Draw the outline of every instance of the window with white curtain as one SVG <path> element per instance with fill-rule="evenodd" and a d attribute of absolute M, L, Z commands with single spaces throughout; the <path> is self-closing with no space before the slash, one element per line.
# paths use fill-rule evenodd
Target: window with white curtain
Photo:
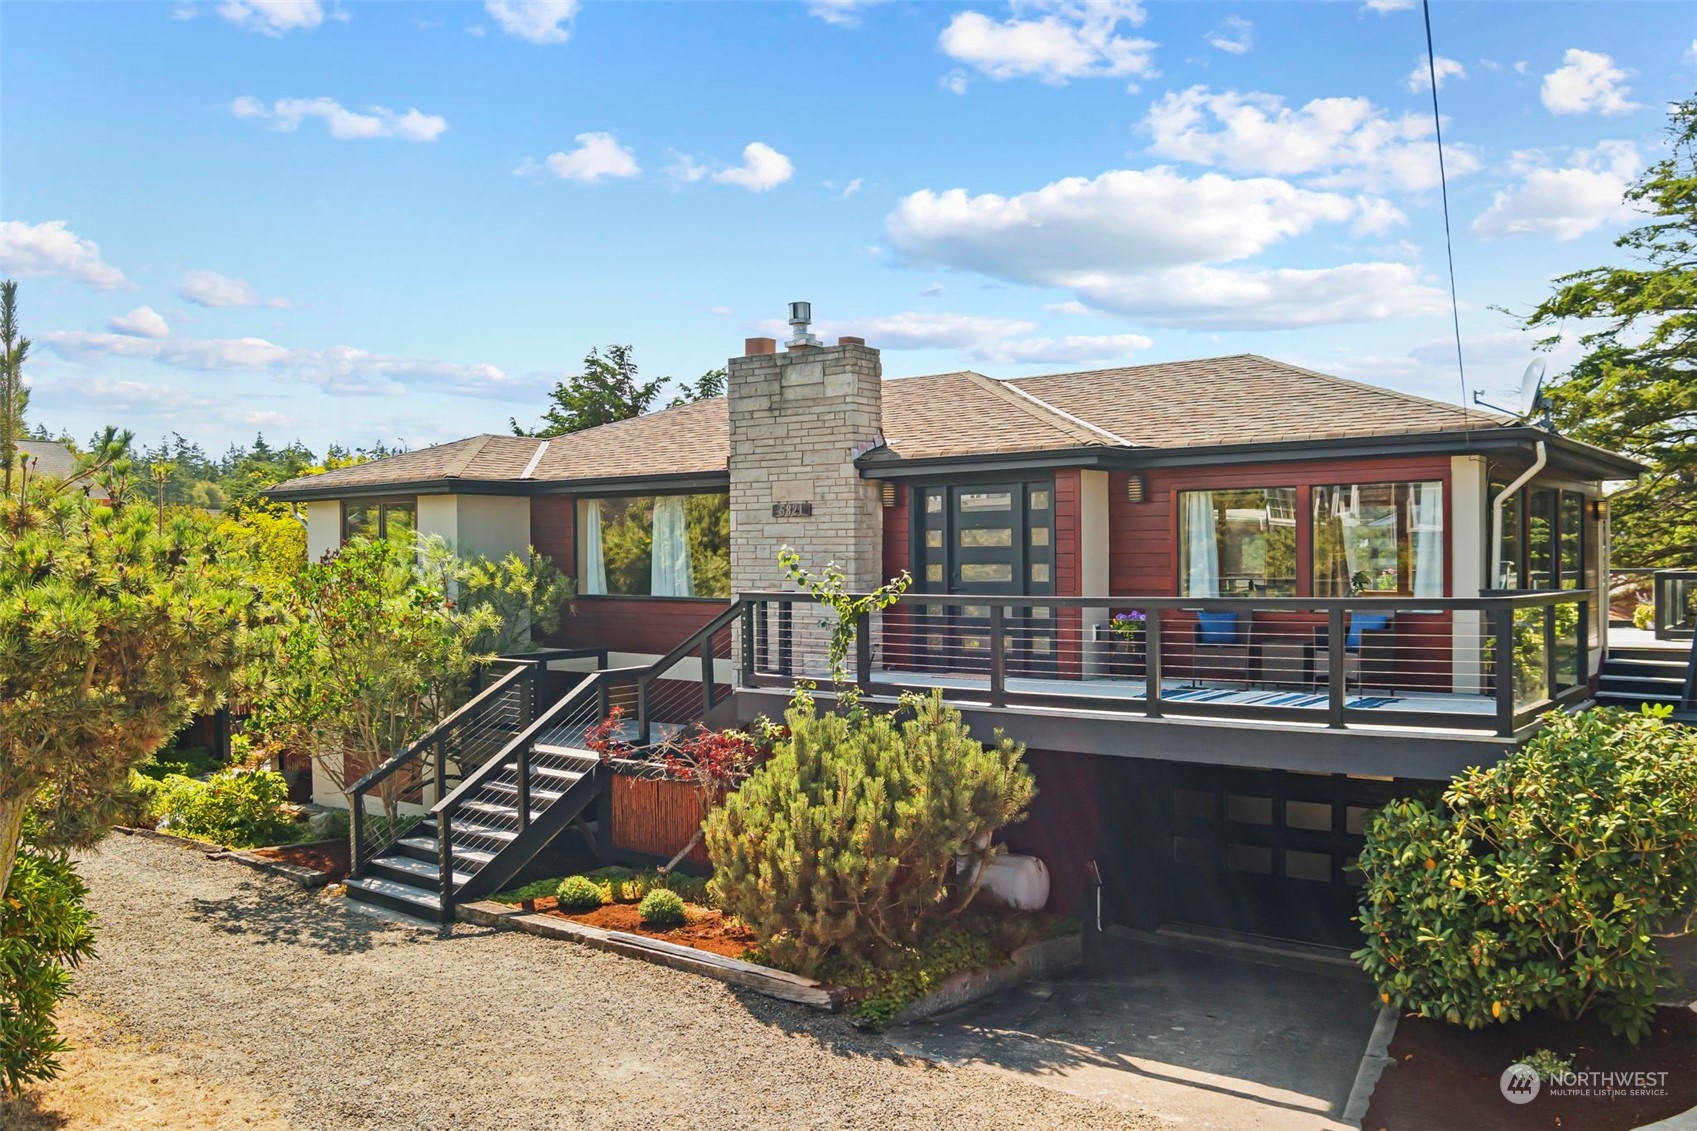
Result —
<path fill-rule="evenodd" d="M 1443 597 L 1444 593 L 1443 487 L 1441 481 L 1314 486 L 1313 490 L 1312 547 L 1314 597 L 1383 596 Z"/>
<path fill-rule="evenodd" d="M 1179 492 L 1180 548 L 1180 596 L 1204 597 L 1261 595 L 1296 596 L 1296 493 L 1294 487 Z"/>
<path fill-rule="evenodd" d="M 728 494 L 707 494 L 644 496 L 613 496 L 581 500 L 578 527 L 579 593 L 586 596 L 603 595 L 724 598 L 730 595 Z"/>

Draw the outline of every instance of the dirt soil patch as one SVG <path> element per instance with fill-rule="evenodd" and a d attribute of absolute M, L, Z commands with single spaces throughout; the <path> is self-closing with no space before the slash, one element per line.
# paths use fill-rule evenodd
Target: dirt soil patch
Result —
<path fill-rule="evenodd" d="M 559 909 L 555 897 L 542 897 L 535 900 L 536 911 L 591 926 L 659 939 L 732 958 L 743 958 L 755 945 L 755 936 L 737 920 L 726 918 L 721 911 L 692 904 L 686 905 L 687 922 L 684 926 L 668 930 L 656 930 L 643 925 L 637 905 L 626 903 L 608 904 L 589 912 L 569 913 Z"/>
<path fill-rule="evenodd" d="M 113 1021 L 74 1003 L 63 1003 L 57 1012 L 58 1029 L 73 1047 L 59 1057 L 63 1071 L 57 1079 L 27 1088 L 22 1100 L 8 1101 L 0 1096 L 0 1126 L 10 1131 L 217 1131 L 231 1128 L 246 1131 L 289 1131 L 289 1125 L 278 1113 L 283 1104 L 229 1081 L 197 1078 L 175 1057 L 124 1032 Z"/>
<path fill-rule="evenodd" d="M 268 859 L 329 874 L 332 882 L 338 882 L 345 878 L 349 870 L 349 845 L 345 839 L 253 849 L 252 854 Z"/>
<path fill-rule="evenodd" d="M 1587 1131 L 1627 1131 L 1697 1107 L 1697 1014 L 1686 1008 L 1659 1008 L 1650 1031 L 1636 1047 L 1615 1036 L 1593 1014 L 1569 1023 L 1544 1013 L 1479 1031 L 1412 1017 L 1401 1018 L 1389 1052 L 1394 1064 L 1381 1076 L 1362 1126 L 1367 1131 L 1448 1131 L 1460 1127 L 1489 1127 L 1497 1131 L 1527 1131 L 1557 1128 L 1583 1128 Z M 1666 1073 L 1646 1087 L 1663 1095 L 1633 1095 L 1630 1081 L 1609 1096 L 1593 1081 L 1590 1094 L 1561 1094 L 1583 1089 L 1545 1083 L 1532 1101 L 1515 1105 L 1504 1098 L 1499 1085 L 1503 1071 L 1541 1047 L 1572 1058 L 1573 1072 Z"/>

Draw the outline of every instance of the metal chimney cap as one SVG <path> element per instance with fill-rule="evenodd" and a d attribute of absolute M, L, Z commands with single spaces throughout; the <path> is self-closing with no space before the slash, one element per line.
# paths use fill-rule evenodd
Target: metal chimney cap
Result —
<path fill-rule="evenodd" d="M 821 344 L 818 338 L 809 331 L 809 326 L 812 320 L 811 302 L 798 301 L 789 303 L 789 323 L 793 331 L 793 337 L 786 343 L 787 347 L 793 348 L 799 346 L 817 346 Z"/>

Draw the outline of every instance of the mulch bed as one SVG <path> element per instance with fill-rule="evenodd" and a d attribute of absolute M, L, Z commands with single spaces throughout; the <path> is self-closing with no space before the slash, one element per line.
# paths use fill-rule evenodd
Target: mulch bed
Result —
<path fill-rule="evenodd" d="M 345 878 L 349 870 L 349 844 L 344 838 L 339 840 L 253 849 L 251 854 L 268 859 L 329 874 L 332 884 Z"/>
<path fill-rule="evenodd" d="M 1626 1131 L 1697 1108 L 1697 1014 L 1686 1008 L 1659 1008 L 1650 1033 L 1635 1047 L 1614 1035 L 1592 1014 L 1572 1022 L 1541 1014 L 1478 1031 L 1408 1016 L 1400 1019 L 1389 1053 L 1394 1062 L 1381 1076 L 1362 1124 L 1364 1131 L 1451 1131 L 1456 1128 L 1487 1128 L 1503 1131 L 1562 1128 L 1590 1131 Z M 1663 1080 L 1649 1083 L 1663 1095 L 1555 1095 L 1562 1085 L 1543 1084 L 1537 1097 L 1524 1104 L 1511 1104 L 1500 1091 L 1502 1071 L 1541 1047 L 1573 1058 L 1573 1072 L 1667 1073 Z M 1630 1083 L 1616 1091 L 1632 1092 Z"/>
<path fill-rule="evenodd" d="M 540 897 L 534 901 L 536 911 L 591 926 L 659 939 L 732 958 L 742 958 L 755 946 L 755 938 L 747 928 L 734 920 L 728 920 L 719 910 L 686 905 L 687 922 L 684 926 L 668 930 L 657 930 L 644 926 L 636 905 L 628 903 L 608 904 L 589 912 L 571 913 L 560 910 L 554 897 Z"/>

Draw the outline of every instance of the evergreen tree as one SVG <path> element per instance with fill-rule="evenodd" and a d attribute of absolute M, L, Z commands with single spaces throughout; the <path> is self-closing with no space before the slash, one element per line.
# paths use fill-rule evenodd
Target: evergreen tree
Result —
<path fill-rule="evenodd" d="M 1566 435 L 1642 459 L 1652 470 L 1635 486 L 1612 498 L 1613 560 L 1625 565 L 1667 567 L 1697 565 L 1697 98 L 1672 106 L 1669 154 L 1648 168 L 1625 196 L 1649 214 L 1651 220 L 1620 237 L 1615 244 L 1638 262 L 1630 266 L 1598 267 L 1558 277 L 1556 292 L 1528 316 L 1527 327 L 1557 332 L 1565 322 L 1599 325 L 1579 337 L 1588 354 L 1548 390 L 1557 422 Z"/>
<path fill-rule="evenodd" d="M 10 497 L 17 454 L 17 440 L 30 436 L 23 420 L 29 392 L 22 382 L 22 368 L 31 345 L 29 339 L 21 337 L 17 324 L 17 283 L 11 279 L 0 282 L 0 470 L 4 494 Z"/>
<path fill-rule="evenodd" d="M 640 381 L 631 346 L 614 344 L 607 347 L 605 355 L 593 347 L 584 360 L 584 373 L 556 384 L 550 395 L 552 402 L 538 427 L 527 432 L 514 420 L 509 421 L 515 435 L 543 437 L 559 436 L 642 415 L 649 410 L 667 380 L 663 377 L 647 382 Z"/>

